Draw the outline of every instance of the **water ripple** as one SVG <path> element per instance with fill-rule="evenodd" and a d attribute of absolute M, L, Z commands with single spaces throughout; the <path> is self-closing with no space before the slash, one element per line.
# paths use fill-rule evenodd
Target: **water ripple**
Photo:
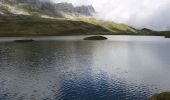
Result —
<path fill-rule="evenodd" d="M 166 66 L 169 65 L 170 54 L 165 53 L 170 50 L 170 44 L 161 43 L 145 42 L 116 42 L 110 41 L 100 42 L 96 41 L 86 42 L 82 41 L 66 42 L 62 41 L 58 42 L 52 41 L 40 41 L 42 42 L 22 43 L 0 43 L 0 100 L 146 100 L 148 97 L 157 92 L 169 89 L 170 79 L 164 80 L 164 77 L 169 76 L 169 68 Z M 151 78 L 156 75 L 158 77 Z"/>

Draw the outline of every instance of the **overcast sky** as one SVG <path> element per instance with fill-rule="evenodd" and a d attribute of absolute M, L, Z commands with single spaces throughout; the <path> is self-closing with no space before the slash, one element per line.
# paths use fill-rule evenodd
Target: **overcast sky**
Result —
<path fill-rule="evenodd" d="M 113 21 L 130 25 L 136 28 L 144 28 L 144 27 L 156 30 L 170 30 L 170 0 L 53 0 L 56 2 L 70 2 L 74 4 L 75 5 L 85 5 L 92 4 L 98 13 L 97 17 L 102 19 L 105 20 Z"/>

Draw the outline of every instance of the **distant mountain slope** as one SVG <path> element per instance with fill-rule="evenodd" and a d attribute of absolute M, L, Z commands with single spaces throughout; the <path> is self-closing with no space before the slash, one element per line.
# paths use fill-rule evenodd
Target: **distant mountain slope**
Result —
<path fill-rule="evenodd" d="M 4 7 L 0 6 L 0 14 L 6 14 L 6 15 L 10 13 L 19 14 L 17 13 L 15 13 L 11 10 L 15 9 L 16 11 L 17 12 L 24 12 L 26 13 L 22 13 L 20 13 L 24 15 L 28 13 L 28 14 L 33 15 L 33 14 L 38 15 L 45 15 L 53 17 L 73 17 L 88 16 L 92 16 L 95 12 L 94 8 L 91 5 L 83 6 L 76 7 L 74 6 L 70 3 L 57 3 L 57 4 L 50 2 L 46 2 L 39 0 L 1 0 L 0 3 Z M 5 6 L 6 7 L 5 13 L 4 10 Z M 9 8 L 13 8 L 14 9 L 9 9 Z M 7 10 L 8 13 L 6 13 Z"/>
<path fill-rule="evenodd" d="M 23 16 L 19 15 L 21 16 L 0 16 L 0 36 L 44 36 L 49 35 L 47 36 L 65 35 L 83 35 L 100 34 L 109 34 L 110 32 L 110 31 L 102 27 L 103 26 L 96 25 L 81 21 L 75 21 L 67 19 L 54 19 L 44 18 L 33 16 Z"/>
<path fill-rule="evenodd" d="M 57 4 L 50 2 L 44 2 L 40 0 L 1 0 L 0 3 L 0 14 L 4 16 L 8 16 L 8 20 L 5 21 L 9 22 L 9 18 L 11 18 L 13 22 L 14 21 L 16 20 L 15 16 L 17 16 L 19 15 L 23 17 L 22 15 L 28 15 L 33 18 L 37 17 L 38 18 L 46 16 L 44 17 L 48 18 L 51 17 L 56 18 L 72 18 L 70 19 L 76 22 L 84 22 L 89 24 L 93 24 L 95 26 L 101 26 L 100 28 L 107 30 L 109 32 L 130 32 L 134 33 L 136 32 L 135 29 L 133 29 L 127 26 L 127 25 L 112 23 L 114 22 L 107 22 L 96 20 L 93 18 L 89 18 L 91 15 L 92 17 L 95 12 L 95 9 L 90 5 L 84 6 L 86 5 L 78 6 L 74 7 L 71 3 L 57 3 Z M 100 34 L 106 34 L 101 31 Z M 21 20 L 19 21 L 23 21 L 25 20 Z M 14 19 L 12 17 L 13 15 Z M 56 20 L 57 19 L 53 20 L 56 21 Z M 48 19 L 51 20 L 53 19 Z M 41 21 L 43 22 L 42 19 Z M 66 19 L 62 19 L 64 20 Z M 31 19 L 30 21 L 32 21 Z M 28 25 L 27 27 L 29 27 Z M 95 29 L 94 31 L 96 31 Z M 98 34 L 97 32 L 96 34 Z M 24 17 L 25 19 L 25 16 Z"/>
<path fill-rule="evenodd" d="M 145 32 L 138 30 L 136 30 L 126 25 L 113 23 L 109 22 L 99 21 L 101 20 L 89 19 L 65 19 L 66 18 L 58 19 L 44 18 L 35 16 L 17 15 L 14 15 L 10 16 L 0 16 L 0 36 L 49 36 L 68 35 L 154 35 L 170 37 L 170 32 L 154 32 L 156 31 L 149 32 Z"/>
<path fill-rule="evenodd" d="M 5 15 L 3 16 L 8 15 L 13 15 L 11 14 L 15 15 L 14 14 L 18 15 L 16 14 L 21 15 L 28 15 L 30 14 L 22 9 L 18 9 L 17 7 L 13 6 L 9 5 L 11 4 L 5 3 L 0 2 L 0 15 Z"/>
<path fill-rule="evenodd" d="M 45 2 L 42 0 L 0 0 L 0 36 L 28 36 L 49 35 L 98 35 L 96 34 L 103 35 L 163 35 L 169 37 L 170 37 L 170 32 L 161 32 L 151 31 L 147 29 L 139 30 L 133 28 L 127 25 L 104 21 L 100 20 L 96 20 L 96 19 L 92 17 L 95 13 L 95 9 L 90 5 L 84 6 L 86 5 L 80 6 L 74 6 L 70 3 L 57 3 L 57 4 L 50 2 Z"/>
<path fill-rule="evenodd" d="M 115 22 L 110 22 L 101 20 L 97 20 L 94 18 L 75 18 L 75 20 L 87 22 L 92 24 L 99 25 L 111 31 L 112 32 L 121 32 L 132 33 L 136 33 L 139 31 L 133 28 L 128 26 L 129 25 L 114 23 Z"/>

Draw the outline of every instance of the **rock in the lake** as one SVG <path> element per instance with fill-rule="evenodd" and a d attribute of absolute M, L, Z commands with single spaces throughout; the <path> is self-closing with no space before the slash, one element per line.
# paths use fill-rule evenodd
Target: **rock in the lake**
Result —
<path fill-rule="evenodd" d="M 140 30 L 143 30 L 141 31 L 152 32 L 152 30 L 147 28 L 144 28 Z"/>
<path fill-rule="evenodd" d="M 16 40 L 13 42 L 22 42 L 20 43 L 27 42 L 33 42 L 35 40 L 30 39 L 26 40 L 28 39 L 24 40 Z"/>
<path fill-rule="evenodd" d="M 103 36 L 90 36 L 92 37 L 87 37 L 83 39 L 85 40 L 107 40 L 107 38 Z"/>

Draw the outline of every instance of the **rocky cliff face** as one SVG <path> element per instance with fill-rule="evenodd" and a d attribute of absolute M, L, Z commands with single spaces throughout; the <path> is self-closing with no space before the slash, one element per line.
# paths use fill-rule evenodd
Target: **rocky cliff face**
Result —
<path fill-rule="evenodd" d="M 80 6 L 76 7 L 74 6 L 70 3 L 58 3 L 56 4 L 49 1 L 50 2 L 47 2 L 43 0 L 0 0 L 0 4 L 3 4 L 3 10 L 5 6 L 5 5 L 9 7 L 7 7 L 6 6 L 6 11 L 7 9 L 9 13 L 10 11 L 9 12 L 10 9 L 8 8 L 11 7 L 22 10 L 31 14 L 36 14 L 34 13 L 39 14 L 46 15 L 54 17 L 65 17 L 70 16 L 74 17 L 85 16 L 92 16 L 95 12 L 94 8 L 91 5 L 87 6 Z M 1 10 L 2 8 L 1 6 L 0 9 L 0 14 L 4 13 L 5 12 Z"/>
<path fill-rule="evenodd" d="M 70 3 L 57 3 L 59 4 L 55 4 L 55 9 L 59 12 L 63 13 L 67 15 L 74 16 L 92 16 L 95 12 L 94 8 L 90 5 L 86 6 L 79 6 L 75 7 Z"/>
<path fill-rule="evenodd" d="M 6 3 L 14 4 L 23 3 L 35 4 L 41 2 L 40 0 L 0 0 L 1 2 Z"/>
<path fill-rule="evenodd" d="M 79 13 L 79 14 L 83 14 L 87 16 L 92 16 L 95 12 L 94 8 L 92 7 L 94 6 L 89 5 L 87 6 L 81 6 L 75 7 L 75 11 Z"/>

